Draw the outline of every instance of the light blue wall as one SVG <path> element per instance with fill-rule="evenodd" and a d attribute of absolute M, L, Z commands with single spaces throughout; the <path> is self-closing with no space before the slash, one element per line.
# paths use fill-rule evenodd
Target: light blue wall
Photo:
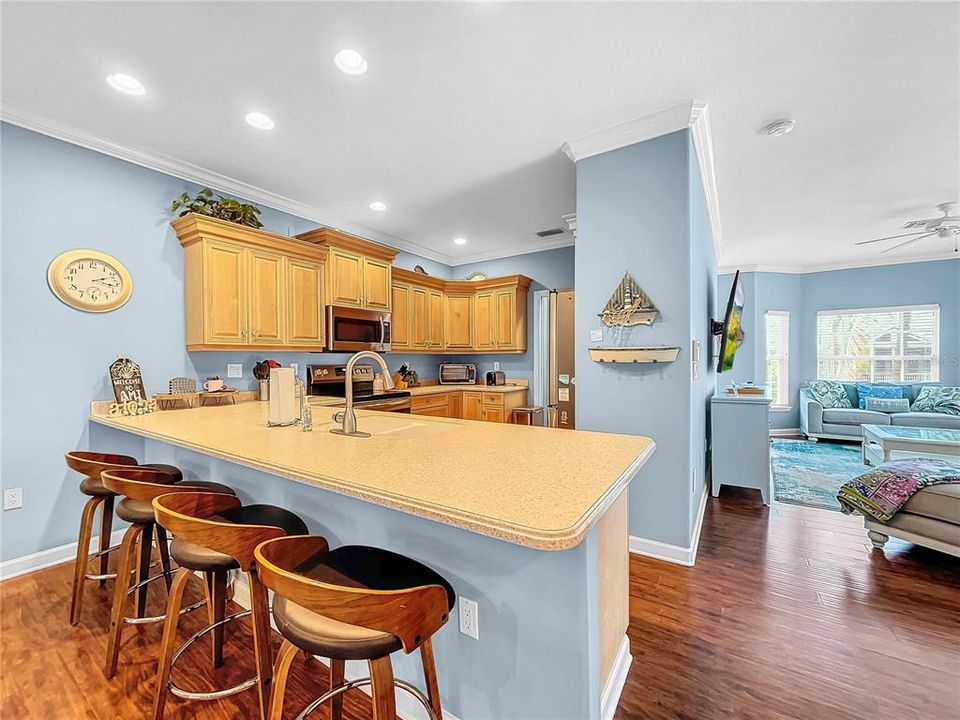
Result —
<path fill-rule="evenodd" d="M 938 304 L 940 308 L 940 380 L 947 385 L 960 385 L 960 260 L 936 261 L 798 274 L 752 272 L 741 275 L 746 293 L 745 330 L 747 337 L 736 358 L 733 371 L 719 376 L 718 384 L 723 387 L 731 379 L 765 381 L 765 348 L 764 313 L 768 310 L 787 310 L 790 314 L 790 393 L 792 409 L 788 412 L 772 413 L 772 425 L 776 428 L 798 428 L 799 418 L 796 404 L 801 384 L 816 377 L 816 319 L 818 311 L 909 305 Z M 720 296 L 725 302 L 734 275 L 726 274 L 719 277 Z"/>
<path fill-rule="evenodd" d="M 577 426 L 584 429 L 646 435 L 655 438 L 658 449 L 631 486 L 631 535 L 688 547 L 691 535 L 693 453 L 699 454 L 700 436 L 693 443 L 694 425 L 702 422 L 704 387 L 691 388 L 690 349 L 692 337 L 704 338 L 711 290 L 717 269 L 705 249 L 700 196 L 691 202 L 692 157 L 688 131 L 682 131 L 578 161 L 577 166 L 577 204 L 578 238 L 575 254 L 577 384 L 578 388 Z M 629 328 L 620 335 L 600 323 L 598 316 L 626 270 L 632 274 L 662 313 L 654 325 Z M 677 362 L 664 365 L 614 365 L 593 363 L 589 356 L 590 330 L 602 329 L 606 345 L 673 345 L 682 348 Z M 711 353 L 704 345 L 704 362 Z"/>
<path fill-rule="evenodd" d="M 453 279 L 464 279 L 474 272 L 481 271 L 492 277 L 520 274 L 530 277 L 532 281 L 528 297 L 528 352 L 518 355 L 467 355 L 451 360 L 476 363 L 481 377 L 492 368 L 494 361 L 499 361 L 502 369 L 509 378 L 521 378 L 533 383 L 534 309 L 534 293 L 543 290 L 572 288 L 574 284 L 574 247 L 566 247 L 453 267 L 449 276 Z"/>

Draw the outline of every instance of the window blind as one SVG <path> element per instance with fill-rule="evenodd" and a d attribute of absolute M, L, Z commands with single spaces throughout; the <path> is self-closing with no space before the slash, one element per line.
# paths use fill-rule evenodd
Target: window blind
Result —
<path fill-rule="evenodd" d="M 817 376 L 821 379 L 851 380 L 875 382 L 922 382 L 939 380 L 939 305 L 881 308 L 855 310 L 822 311 L 817 314 Z"/>
<path fill-rule="evenodd" d="M 765 315 L 766 345 L 766 381 L 774 406 L 789 406 L 789 313 L 785 311 L 767 311 Z"/>

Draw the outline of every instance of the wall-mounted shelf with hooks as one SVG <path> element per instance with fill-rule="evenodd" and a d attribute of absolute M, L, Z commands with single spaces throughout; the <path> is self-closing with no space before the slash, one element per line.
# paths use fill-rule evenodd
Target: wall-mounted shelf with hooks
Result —
<path fill-rule="evenodd" d="M 647 347 L 613 347 L 589 348 L 591 359 L 596 362 L 627 363 L 663 363 L 676 361 L 681 347 L 671 346 L 649 346 Z"/>

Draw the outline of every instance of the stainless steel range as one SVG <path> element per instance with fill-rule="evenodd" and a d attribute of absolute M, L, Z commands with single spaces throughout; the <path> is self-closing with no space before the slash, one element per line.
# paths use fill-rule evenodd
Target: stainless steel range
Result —
<path fill-rule="evenodd" d="M 377 392 L 373 391 L 374 371 L 373 365 L 356 365 L 353 374 L 353 386 L 354 408 L 377 411 L 411 413 L 410 392 L 402 390 L 393 390 Z M 345 365 L 308 365 L 307 370 L 308 384 L 307 389 L 308 395 L 317 396 L 334 397 L 344 399 L 344 403 L 337 403 L 334 407 L 342 407 L 345 403 L 347 378 Z"/>

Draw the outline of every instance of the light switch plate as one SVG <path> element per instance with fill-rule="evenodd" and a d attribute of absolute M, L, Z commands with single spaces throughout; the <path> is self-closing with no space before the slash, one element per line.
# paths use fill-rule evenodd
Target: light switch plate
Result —
<path fill-rule="evenodd" d="M 242 378 L 243 374 L 243 369 L 242 364 L 236 363 L 238 364 L 227 364 L 227 378 L 230 379 Z"/>
<path fill-rule="evenodd" d="M 603 333 L 602 329 L 590 330 L 590 342 L 601 342 L 603 339 Z"/>

